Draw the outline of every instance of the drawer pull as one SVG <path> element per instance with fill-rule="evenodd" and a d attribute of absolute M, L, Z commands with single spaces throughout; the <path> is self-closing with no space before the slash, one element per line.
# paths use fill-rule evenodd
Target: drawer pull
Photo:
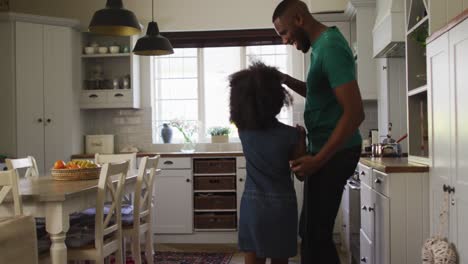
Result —
<path fill-rule="evenodd" d="M 99 96 L 95 94 L 91 94 L 87 97 L 92 98 L 96 98 Z"/>
<path fill-rule="evenodd" d="M 124 95 L 120 93 L 118 93 L 113 96 L 115 97 L 123 97 Z"/>
<path fill-rule="evenodd" d="M 167 165 L 173 165 L 173 162 L 169 160 L 167 161 L 165 161 L 164 164 Z"/>
<path fill-rule="evenodd" d="M 381 184 L 383 182 L 379 179 L 376 179 L 374 182 L 378 184 Z"/>
<path fill-rule="evenodd" d="M 186 179 L 186 182 L 190 182 L 190 179 Z"/>
<path fill-rule="evenodd" d="M 360 259 L 361 262 L 366 263 L 367 263 L 367 258 L 364 257 Z"/>
<path fill-rule="evenodd" d="M 239 178 L 239 181 L 242 182 L 243 182 L 243 178 Z"/>
<path fill-rule="evenodd" d="M 365 172 L 363 170 L 361 173 L 362 176 L 365 176 Z"/>
<path fill-rule="evenodd" d="M 362 209 L 364 211 L 368 210 L 367 209 L 367 207 L 366 206 L 362 206 L 361 210 Z"/>

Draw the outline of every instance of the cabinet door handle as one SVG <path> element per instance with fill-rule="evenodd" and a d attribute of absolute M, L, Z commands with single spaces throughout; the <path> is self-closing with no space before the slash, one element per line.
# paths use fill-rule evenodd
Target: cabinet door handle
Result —
<path fill-rule="evenodd" d="M 165 161 L 164 164 L 167 165 L 173 165 L 173 162 L 169 160 L 167 161 Z"/>
<path fill-rule="evenodd" d="M 190 179 L 186 179 L 186 182 L 190 182 Z"/>
<path fill-rule="evenodd" d="M 42 123 L 43 121 L 43 119 L 42 118 L 38 118 L 37 121 L 38 123 Z"/>
<path fill-rule="evenodd" d="M 362 206 L 361 208 L 364 212 L 365 210 L 366 212 L 367 208 L 366 206 Z"/>
<path fill-rule="evenodd" d="M 239 178 L 239 181 L 242 182 L 243 182 L 243 178 Z"/>
<path fill-rule="evenodd" d="M 48 123 L 51 123 L 52 120 L 49 118 L 45 121 Z"/>
<path fill-rule="evenodd" d="M 363 170 L 360 174 L 361 176 L 365 176 L 365 172 Z"/>
<path fill-rule="evenodd" d="M 383 182 L 379 179 L 376 179 L 374 182 L 378 184 L 381 184 Z"/>
<path fill-rule="evenodd" d="M 361 262 L 366 263 L 367 263 L 367 258 L 364 257 L 360 259 Z"/>
<path fill-rule="evenodd" d="M 113 96 L 115 97 L 123 97 L 124 95 L 120 93 L 118 93 Z"/>
<path fill-rule="evenodd" d="M 374 211 L 374 208 L 373 207 L 369 207 L 368 210 L 370 212 Z"/>

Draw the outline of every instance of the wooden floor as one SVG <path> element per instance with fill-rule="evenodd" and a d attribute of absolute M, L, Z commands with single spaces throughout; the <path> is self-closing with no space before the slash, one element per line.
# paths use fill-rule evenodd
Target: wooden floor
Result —
<path fill-rule="evenodd" d="M 155 250 L 159 251 L 192 252 L 230 252 L 235 253 L 230 263 L 231 264 L 244 264 L 244 258 L 242 253 L 238 251 L 236 244 L 156 244 Z M 300 256 L 295 257 L 290 259 L 289 262 L 291 264 L 300 264 Z M 344 259 L 346 259 L 345 254 L 340 254 L 341 263 L 345 263 Z"/>

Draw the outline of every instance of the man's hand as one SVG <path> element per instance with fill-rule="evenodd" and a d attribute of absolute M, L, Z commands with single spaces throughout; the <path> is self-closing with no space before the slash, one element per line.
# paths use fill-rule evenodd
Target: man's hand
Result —
<path fill-rule="evenodd" d="M 298 178 L 302 178 L 308 175 L 314 174 L 316 172 L 323 166 L 323 161 L 322 161 L 316 156 L 308 155 L 306 155 L 292 161 L 290 161 L 291 170 L 296 174 Z"/>

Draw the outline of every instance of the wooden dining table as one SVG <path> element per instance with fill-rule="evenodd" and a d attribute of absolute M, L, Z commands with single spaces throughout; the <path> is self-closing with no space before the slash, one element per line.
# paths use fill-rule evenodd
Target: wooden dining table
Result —
<path fill-rule="evenodd" d="M 23 178 L 19 182 L 24 214 L 36 217 L 45 217 L 46 231 L 49 233 L 51 241 L 50 256 L 52 264 L 63 264 L 67 263 L 67 248 L 65 244 L 66 233 L 69 229 L 69 215 L 83 210 L 95 206 L 97 198 L 97 193 L 98 179 L 92 180 L 66 181 L 59 181 L 55 180 L 49 175 L 35 177 Z M 132 170 L 127 175 L 125 186 L 125 194 L 133 192 L 136 181 L 138 171 Z M 5 203 L 0 204 L 0 217 L 12 215 L 12 208 L 11 204 Z M 116 176 L 113 181 L 117 181 Z"/>

